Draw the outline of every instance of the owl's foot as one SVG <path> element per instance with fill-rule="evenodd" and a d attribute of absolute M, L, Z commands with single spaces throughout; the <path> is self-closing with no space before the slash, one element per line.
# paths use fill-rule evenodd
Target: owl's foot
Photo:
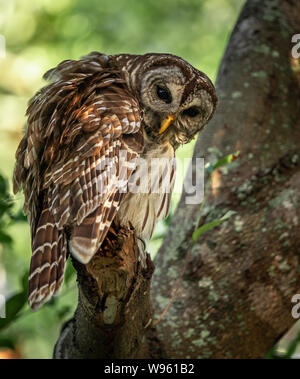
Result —
<path fill-rule="evenodd" d="M 137 238 L 137 242 L 139 250 L 139 261 L 143 269 L 145 269 L 147 266 L 147 259 L 146 244 L 144 240 L 142 238 L 138 237 Z"/>

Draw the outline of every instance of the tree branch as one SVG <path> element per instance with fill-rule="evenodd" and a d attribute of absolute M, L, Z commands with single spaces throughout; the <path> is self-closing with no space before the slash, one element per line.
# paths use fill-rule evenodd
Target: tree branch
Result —
<path fill-rule="evenodd" d="M 139 251 L 136 239 L 132 230 L 121 228 L 116 235 L 110 235 L 101 249 L 86 266 L 78 263 L 74 258 L 73 263 L 77 271 L 77 278 L 79 290 L 78 306 L 73 318 L 64 325 L 54 351 L 54 358 L 149 358 L 156 354 L 161 354 L 155 337 L 154 330 L 148 327 L 152 319 L 152 310 L 150 302 L 150 282 L 154 267 L 148 254 L 144 269 L 139 261 Z"/>

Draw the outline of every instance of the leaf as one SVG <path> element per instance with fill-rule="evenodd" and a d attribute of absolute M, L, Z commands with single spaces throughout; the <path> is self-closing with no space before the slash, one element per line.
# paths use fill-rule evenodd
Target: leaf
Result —
<path fill-rule="evenodd" d="M 12 208 L 13 204 L 12 202 L 9 202 L 7 198 L 0 198 L 0 216 L 3 216 L 5 212 L 6 214 L 8 211 L 8 210 Z"/>
<path fill-rule="evenodd" d="M 21 278 L 21 283 L 23 291 L 23 293 L 29 294 L 28 293 L 28 282 L 29 274 L 29 270 L 26 270 Z"/>
<path fill-rule="evenodd" d="M 14 350 L 15 348 L 15 342 L 14 338 L 10 337 L 8 337 L 0 336 L 0 348 L 10 348 L 8 349 Z"/>
<path fill-rule="evenodd" d="M 240 157 L 240 151 L 237 151 L 237 152 L 230 154 L 224 157 L 217 162 L 217 163 L 213 165 L 213 171 L 223 166 L 228 164 L 237 159 Z"/>
<path fill-rule="evenodd" d="M 27 292 L 23 291 L 15 294 L 6 301 L 6 317 L 0 319 L 0 329 L 2 329 L 8 326 L 9 324 L 17 319 L 19 313 L 27 302 Z"/>
<path fill-rule="evenodd" d="M 300 341 L 300 333 L 298 333 L 298 336 L 290 343 L 286 352 L 284 356 L 284 358 L 289 359 L 291 359 L 293 356 L 295 352 Z"/>
<path fill-rule="evenodd" d="M 58 298 L 54 296 L 50 299 L 51 300 L 47 302 L 44 306 L 49 307 L 54 307 L 56 306 L 58 302 Z"/>
<path fill-rule="evenodd" d="M 12 239 L 9 235 L 1 230 L 0 231 L 0 242 L 2 243 L 11 244 L 13 240 Z"/>
<path fill-rule="evenodd" d="M 276 359 L 277 357 L 277 352 L 276 354 L 277 348 L 277 344 L 273 346 L 266 354 L 264 358 L 265 359 Z"/>
<path fill-rule="evenodd" d="M 210 176 L 213 172 L 213 171 L 221 167 L 226 165 L 239 158 L 240 156 L 240 151 L 237 151 L 237 152 L 230 154 L 222 158 L 216 163 L 214 165 L 210 163 L 209 163 L 205 166 L 205 170 L 209 173 Z"/>
<path fill-rule="evenodd" d="M 1 174 L 0 176 L 0 196 L 4 197 L 7 194 L 8 190 L 8 186 L 7 182 Z"/>
<path fill-rule="evenodd" d="M 60 320 L 61 320 L 71 311 L 71 307 L 67 305 L 63 307 L 57 311 L 57 315 Z"/>
<path fill-rule="evenodd" d="M 64 277 L 65 283 L 68 284 L 74 275 L 75 273 L 76 272 L 70 259 L 67 261 L 67 265 Z"/>
<path fill-rule="evenodd" d="M 160 240 L 165 238 L 166 234 L 167 233 L 159 233 L 161 234 L 154 235 L 151 239 L 151 241 L 155 241 Z"/>
<path fill-rule="evenodd" d="M 173 215 L 172 212 L 170 212 L 166 219 L 163 220 L 164 224 L 167 226 L 169 226 L 172 220 Z"/>
<path fill-rule="evenodd" d="M 19 210 L 17 213 L 12 215 L 11 218 L 13 221 L 18 222 L 27 222 L 27 217 L 24 215 L 22 210 Z"/>
<path fill-rule="evenodd" d="M 196 242 L 201 235 L 207 231 L 211 230 L 212 229 L 217 226 L 224 221 L 225 221 L 231 217 L 233 215 L 237 213 L 234 211 L 228 211 L 223 217 L 218 220 L 208 223 L 196 229 L 193 233 L 192 237 L 194 242 Z"/>

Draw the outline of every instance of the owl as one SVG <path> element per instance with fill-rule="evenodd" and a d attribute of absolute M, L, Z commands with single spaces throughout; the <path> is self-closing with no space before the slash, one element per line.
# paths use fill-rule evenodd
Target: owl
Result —
<path fill-rule="evenodd" d="M 27 124 L 25 134 L 17 149 L 13 183 L 15 193 L 23 188 L 25 198 L 24 213 L 28 215 L 31 231 L 32 253 L 29 278 L 29 304 L 35 311 L 61 289 L 66 262 L 69 253 L 82 264 L 87 264 L 101 246 L 112 224 L 133 228 L 138 239 L 150 239 L 157 219 L 168 216 L 172 186 L 174 181 L 175 166 L 172 162 L 177 147 L 190 141 L 204 126 L 212 116 L 217 100 L 214 87 L 207 76 L 179 57 L 170 54 L 120 55 L 109 55 L 93 52 L 79 60 L 66 60 L 45 74 L 44 78 L 51 82 L 39 91 L 29 103 L 27 111 Z M 149 172 L 138 160 L 148 163 L 154 159 L 165 162 L 161 170 Z M 169 191 L 153 191 L 149 188 L 150 176 L 157 183 L 169 181 Z M 136 188 L 144 190 L 130 190 L 130 186 Z"/>

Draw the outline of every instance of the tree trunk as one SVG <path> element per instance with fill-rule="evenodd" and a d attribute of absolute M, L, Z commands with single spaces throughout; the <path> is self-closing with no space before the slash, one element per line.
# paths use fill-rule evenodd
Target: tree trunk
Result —
<path fill-rule="evenodd" d="M 148 254 L 145 261 L 140 263 L 138 245 L 133 231 L 122 228 L 115 234 L 109 234 L 101 249 L 93 258 L 89 264 L 83 265 L 73 259 L 74 266 L 77 271 L 77 277 L 79 292 L 78 305 L 74 317 L 64 325 L 54 350 L 54 358 L 62 359 L 107 358 L 154 358 L 162 355 L 159 345 L 156 340 L 151 327 L 152 315 L 152 310 L 150 302 L 150 282 L 154 267 Z"/>
<path fill-rule="evenodd" d="M 152 315 L 149 291 L 153 266 L 148 256 L 145 268 L 139 263 L 137 245 L 132 231 L 122 231 L 112 245 L 97 255 L 87 267 L 74 262 L 78 272 L 79 302 L 74 317 L 63 327 L 54 352 L 54 358 L 155 358 L 165 356 L 172 358 L 261 358 L 293 324 L 291 297 L 300 290 L 300 235 L 299 231 L 300 185 L 300 117 L 299 62 L 291 59 L 291 36 L 296 33 L 300 23 L 300 1 L 282 0 L 248 0 L 233 31 L 219 71 L 216 85 L 219 98 L 219 105 L 216 114 L 196 144 L 194 156 L 205 156 L 210 163 L 237 150 L 241 150 L 241 158 L 227 166 L 214 172 L 210 187 L 207 191 L 207 201 L 201 213 L 201 224 L 218 219 L 229 210 L 237 211 L 236 215 L 214 230 L 203 235 L 196 244 L 192 242 L 192 234 L 200 213 L 200 205 L 186 205 L 184 193 L 173 219 L 168 235 L 155 260 L 156 268 L 152 283 L 152 296 L 157 317 L 161 314 L 176 291 L 175 299 L 156 329 L 151 325 Z M 178 287 L 178 280 L 182 275 L 182 281 Z"/>
<path fill-rule="evenodd" d="M 194 245 L 192 235 L 199 213 L 199 205 L 186 205 L 183 194 L 166 239 L 157 256 L 152 292 L 156 314 L 161 313 L 176 289 L 176 281 L 187 258 L 187 267 L 176 298 L 165 317 L 157 326 L 159 338 L 163 341 L 167 355 L 173 358 L 261 358 L 295 322 L 291 315 L 292 304 L 290 298 L 300 290 L 300 230 L 299 226 L 300 194 L 300 115 L 299 62 L 291 58 L 291 36 L 299 32 L 300 18 L 300 2 L 287 0 L 248 0 L 234 29 L 220 67 L 216 83 L 219 105 L 213 120 L 199 138 L 196 145 L 194 156 L 204 156 L 210 162 L 237 150 L 241 150 L 241 158 L 213 173 L 211 185 L 207 193 L 208 199 L 202 213 L 201 224 L 218 219 L 229 210 L 237 211 L 236 215 L 217 228 L 205 234 Z"/>

